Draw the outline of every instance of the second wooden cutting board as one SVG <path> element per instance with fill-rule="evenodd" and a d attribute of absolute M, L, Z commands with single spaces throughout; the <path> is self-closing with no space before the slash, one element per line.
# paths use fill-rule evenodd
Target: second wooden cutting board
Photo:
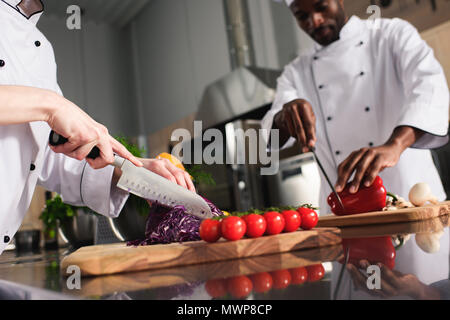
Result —
<path fill-rule="evenodd" d="M 337 216 L 333 215 L 323 216 L 319 218 L 318 227 L 344 227 L 368 225 L 383 224 L 403 222 L 421 221 L 434 218 L 441 216 L 450 214 L 450 202 L 444 202 L 438 205 L 431 205 L 422 207 L 410 208 L 393 211 L 372 212 L 347 216 Z"/>
<path fill-rule="evenodd" d="M 267 236 L 255 239 L 245 239 L 233 242 L 223 240 L 216 243 L 209 244 L 202 241 L 185 243 L 181 244 L 177 243 L 172 244 L 135 247 L 127 247 L 125 243 L 118 244 L 84 247 L 64 258 L 61 265 L 63 275 L 69 266 L 74 265 L 80 268 L 82 275 L 101 275 L 163 268 L 204 263 L 228 260 L 308 249 L 334 245 L 341 243 L 340 230 L 336 228 L 318 228 L 313 230 L 282 234 L 274 236 Z"/>

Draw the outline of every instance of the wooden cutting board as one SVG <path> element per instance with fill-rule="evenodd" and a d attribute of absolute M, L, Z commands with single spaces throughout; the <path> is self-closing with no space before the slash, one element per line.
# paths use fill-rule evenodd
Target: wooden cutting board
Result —
<path fill-rule="evenodd" d="M 426 220 L 419 221 L 385 224 L 380 227 L 380 225 L 370 225 L 346 227 L 341 229 L 341 235 L 343 239 L 360 238 L 375 237 L 390 236 L 425 233 L 433 233 L 441 231 L 450 225 L 450 215 L 444 215 L 442 216 Z"/>
<path fill-rule="evenodd" d="M 147 270 L 214 262 L 249 257 L 288 252 L 334 245 L 341 243 L 340 230 L 336 228 L 317 228 L 312 230 L 268 236 L 255 239 L 245 239 L 233 242 L 224 240 L 210 244 L 203 241 L 191 242 L 181 244 L 177 243 L 165 245 L 161 245 L 134 247 L 128 247 L 125 243 L 117 244 L 83 247 L 63 259 L 61 264 L 62 274 L 66 274 L 67 266 L 74 265 L 79 267 L 83 276 L 90 275 L 102 275 Z"/>
<path fill-rule="evenodd" d="M 294 268 L 302 267 L 335 261 L 343 257 L 342 245 L 324 247 L 292 252 L 239 259 L 202 264 L 160 269 L 100 276 L 96 277 L 86 277 L 82 279 L 81 290 L 76 290 L 75 294 L 83 297 L 102 296 L 119 292 L 130 292 L 164 287 L 168 287 L 187 283 L 204 282 L 214 279 L 221 278 L 223 279 L 243 275 L 247 276 L 263 272 L 269 272 Z M 67 289 L 67 293 L 74 294 L 73 290 Z"/>
<path fill-rule="evenodd" d="M 365 213 L 347 216 L 337 216 L 333 215 L 323 216 L 319 218 L 318 227 L 343 227 L 367 225 L 381 224 L 385 224 L 403 222 L 421 221 L 441 216 L 450 214 L 450 202 L 444 202 L 438 205 L 430 205 L 422 207 L 410 208 L 393 211 Z"/>

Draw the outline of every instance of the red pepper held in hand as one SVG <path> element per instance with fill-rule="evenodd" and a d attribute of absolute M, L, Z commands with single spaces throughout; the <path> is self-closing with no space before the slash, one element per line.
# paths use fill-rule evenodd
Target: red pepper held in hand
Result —
<path fill-rule="evenodd" d="M 353 194 L 349 192 L 350 186 L 350 182 L 342 192 L 338 193 L 343 203 L 344 210 L 340 205 L 334 193 L 330 194 L 327 200 L 333 213 L 339 216 L 351 215 L 356 214 L 377 211 L 381 211 L 386 205 L 386 200 L 387 192 L 384 186 L 381 178 L 378 175 L 373 183 L 370 187 L 362 186 L 357 193 Z"/>

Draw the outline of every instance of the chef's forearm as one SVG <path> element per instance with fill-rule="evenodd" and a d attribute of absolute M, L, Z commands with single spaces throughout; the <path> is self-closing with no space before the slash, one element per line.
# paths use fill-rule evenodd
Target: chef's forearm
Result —
<path fill-rule="evenodd" d="M 411 127 L 406 126 L 396 127 L 390 139 L 386 142 L 386 146 L 387 145 L 399 148 L 400 152 L 404 151 L 416 143 L 424 134 L 424 132 L 418 129 Z"/>
<path fill-rule="evenodd" d="M 7 125 L 18 124 L 36 121 L 48 121 L 51 115 L 61 102 L 61 97 L 56 93 L 52 91 L 32 87 L 18 86 L 0 85 L 0 125 Z"/>

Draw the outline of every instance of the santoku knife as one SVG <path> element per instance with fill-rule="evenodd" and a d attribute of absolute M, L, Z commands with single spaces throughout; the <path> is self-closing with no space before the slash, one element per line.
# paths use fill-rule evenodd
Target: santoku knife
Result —
<path fill-rule="evenodd" d="M 187 213 L 203 219 L 212 218 L 213 215 L 209 206 L 204 199 L 197 194 L 174 183 L 151 171 L 144 168 L 137 167 L 131 162 L 116 155 L 114 155 L 115 161 L 110 165 L 122 169 L 122 174 L 117 185 L 120 188 L 137 196 L 169 207 L 184 206 Z M 50 145 L 55 146 L 62 145 L 69 140 L 52 131 L 49 138 Z M 87 158 L 94 159 L 100 155 L 99 149 L 95 146 Z"/>

